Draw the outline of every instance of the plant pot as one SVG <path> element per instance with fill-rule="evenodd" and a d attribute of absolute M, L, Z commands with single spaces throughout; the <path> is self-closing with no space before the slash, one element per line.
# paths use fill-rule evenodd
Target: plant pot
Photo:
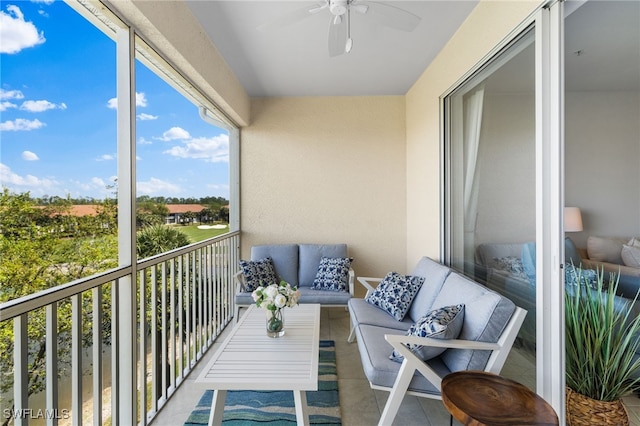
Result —
<path fill-rule="evenodd" d="M 284 325 L 284 320 L 283 309 L 276 309 L 272 311 L 267 310 L 266 327 L 267 336 L 275 338 L 283 336 L 285 334 Z"/>
<path fill-rule="evenodd" d="M 595 426 L 602 425 L 629 426 L 629 421 L 628 414 L 621 400 L 611 401 L 602 401 L 590 398 L 572 390 L 568 386 L 566 389 L 566 417 L 568 426 Z"/>

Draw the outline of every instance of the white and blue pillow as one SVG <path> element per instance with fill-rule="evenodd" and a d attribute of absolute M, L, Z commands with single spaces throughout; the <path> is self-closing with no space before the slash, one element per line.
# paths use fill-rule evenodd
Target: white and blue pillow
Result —
<path fill-rule="evenodd" d="M 585 285 L 592 289 L 598 289 L 598 278 L 597 271 L 592 269 L 585 269 L 577 267 L 570 263 L 565 263 L 565 286 L 570 286 L 577 287 L 581 285 Z"/>
<path fill-rule="evenodd" d="M 353 258 L 336 258 L 322 257 L 318 269 L 317 274 L 312 284 L 311 288 L 317 290 L 322 290 L 347 292 L 349 270 Z"/>
<path fill-rule="evenodd" d="M 493 259 L 495 268 L 506 272 L 524 279 L 527 279 L 527 275 L 526 275 L 522 261 L 520 257 L 512 256 L 507 256 L 503 257 L 497 257 Z"/>
<path fill-rule="evenodd" d="M 406 335 L 411 336 L 427 337 L 438 339 L 454 339 L 458 337 L 461 331 L 464 320 L 464 304 L 458 304 L 444 307 L 432 311 L 427 314 L 410 327 Z M 413 344 L 405 344 L 409 349 L 421 359 L 425 361 L 440 355 L 446 348 L 435 347 Z M 394 350 L 389 358 L 394 361 L 398 362 L 402 362 L 404 358 L 400 353 Z"/>
<path fill-rule="evenodd" d="M 410 306 L 413 299 L 424 282 L 424 277 L 416 276 L 404 275 L 394 272 L 389 272 L 383 279 L 372 293 L 365 298 L 365 301 L 382 309 L 392 316 L 397 320 L 401 321 L 405 316 Z"/>
<path fill-rule="evenodd" d="M 244 291 L 248 292 L 252 292 L 260 286 L 265 286 L 278 282 L 276 276 L 275 269 L 271 257 L 267 257 L 262 259 L 254 261 L 248 260 L 240 260 L 239 264 L 245 279 Z"/>

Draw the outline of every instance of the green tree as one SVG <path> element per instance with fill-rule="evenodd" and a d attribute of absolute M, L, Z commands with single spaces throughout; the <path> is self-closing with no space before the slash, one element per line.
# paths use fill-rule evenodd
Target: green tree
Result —
<path fill-rule="evenodd" d="M 218 220 L 229 223 L 229 209 L 226 207 L 224 206 L 220 208 L 218 214 Z"/>
<path fill-rule="evenodd" d="M 187 211 L 182 214 L 180 218 L 180 222 L 184 225 L 191 224 L 196 217 L 195 213 L 191 211 Z"/>
<path fill-rule="evenodd" d="M 178 229 L 162 225 L 147 226 L 137 233 L 137 250 L 138 258 L 141 259 L 165 252 L 190 244 L 189 237 Z"/>
<path fill-rule="evenodd" d="M 14 194 L 4 189 L 0 195 L 0 303 L 38 292 L 56 286 L 117 266 L 117 243 L 115 226 L 105 226 L 104 220 L 114 224 L 114 208 L 105 202 L 101 212 L 103 220 L 88 221 L 80 227 L 80 221 L 69 214 L 70 201 L 58 197 L 45 207 L 37 206 L 28 193 Z M 44 308 L 30 312 L 27 331 L 29 344 L 28 369 L 29 374 L 28 393 L 32 394 L 43 391 L 45 383 L 46 331 Z M 58 303 L 58 360 L 63 365 L 68 361 L 70 350 L 71 307 L 69 298 Z M 9 372 L 13 370 L 13 354 L 14 342 L 12 321 L 2 321 L 0 325 L 0 371 Z M 103 338 L 106 342 L 110 337 L 110 318 L 109 297 L 104 297 Z M 13 376 L 8 374 L 0 382 L 0 392 L 5 392 L 13 387 Z M 83 342 L 88 345 L 91 339 L 91 321 L 83 321 Z M 83 312 L 90 312 L 91 295 L 87 292 L 82 296 Z M 103 294 L 108 294 L 108 289 L 103 287 Z"/>
<path fill-rule="evenodd" d="M 190 244 L 189 237 L 178 229 L 162 225 L 147 226 L 137 233 L 137 249 L 138 259 L 142 259 L 166 252 Z M 164 307 L 161 300 L 151 300 L 151 285 L 155 285 L 158 290 L 156 293 L 158 298 L 161 298 L 162 277 L 157 274 L 155 283 L 151 282 L 151 272 L 147 271 L 146 281 L 152 283 L 145 287 L 147 305 L 145 312 L 146 321 L 149 323 L 153 320 L 150 314 L 150 303 L 156 303 L 159 308 L 157 317 L 156 340 L 156 349 L 157 353 L 161 353 L 161 345 L 169 343 L 162 341 L 162 317 L 164 316 L 167 320 L 168 327 L 176 327 L 176 324 L 170 325 L 168 319 L 171 312 L 163 312 Z M 160 375 L 163 370 L 161 365 L 162 359 L 159 357 L 154 360 L 157 365 L 156 371 L 158 375 L 156 382 L 158 395 L 162 394 L 162 380 Z M 170 375 L 173 369 L 169 360 L 165 369 L 167 384 L 170 380 Z M 175 299 L 176 305 L 180 302 Z"/>
<path fill-rule="evenodd" d="M 165 219 L 169 212 L 169 210 L 165 204 L 155 202 L 146 196 L 144 197 L 140 197 L 137 202 L 136 213 L 136 219 L 138 228 L 143 228 L 149 226 L 161 225 L 165 223 Z"/>

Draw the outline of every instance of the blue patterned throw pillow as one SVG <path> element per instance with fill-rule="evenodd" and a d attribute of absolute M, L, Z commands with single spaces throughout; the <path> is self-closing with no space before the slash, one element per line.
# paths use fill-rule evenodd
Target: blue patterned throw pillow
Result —
<path fill-rule="evenodd" d="M 407 336 L 411 336 L 428 337 L 438 339 L 454 339 L 458 337 L 461 331 L 464 320 L 464 304 L 453 305 L 433 310 L 413 324 L 407 332 Z M 447 349 L 445 348 L 434 347 L 412 344 L 405 345 L 415 354 L 424 361 L 428 360 L 439 355 Z M 389 358 L 394 361 L 402 362 L 404 357 L 394 349 Z"/>
<path fill-rule="evenodd" d="M 565 285 L 574 286 L 578 286 L 580 283 L 585 284 L 589 287 L 593 289 L 598 289 L 598 280 L 597 271 L 592 269 L 584 269 L 576 266 L 570 263 L 565 263 Z"/>
<path fill-rule="evenodd" d="M 251 292 L 260 286 L 264 286 L 278 282 L 276 276 L 271 257 L 266 258 L 255 261 L 240 260 L 239 264 L 245 279 L 245 286 L 244 290 L 247 292 Z"/>
<path fill-rule="evenodd" d="M 348 277 L 350 265 L 353 260 L 352 258 L 334 258 L 322 257 L 318 269 L 317 273 L 311 288 L 317 290 L 325 290 L 346 292 L 348 284 Z"/>
<path fill-rule="evenodd" d="M 382 309 L 391 315 L 397 320 L 401 321 L 405 316 L 410 306 L 413 299 L 424 282 L 424 277 L 404 275 L 394 272 L 389 272 L 378 285 L 374 292 L 367 296 L 365 300 L 369 303 Z"/>
<path fill-rule="evenodd" d="M 505 256 L 507 257 L 493 258 L 495 268 L 502 270 L 506 272 L 524 279 L 528 279 L 527 278 L 521 258 L 512 256 Z"/>

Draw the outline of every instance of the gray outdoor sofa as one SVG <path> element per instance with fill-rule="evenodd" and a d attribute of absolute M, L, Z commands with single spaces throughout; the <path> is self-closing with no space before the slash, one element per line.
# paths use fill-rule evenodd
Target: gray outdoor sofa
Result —
<path fill-rule="evenodd" d="M 358 277 L 358 281 L 368 290 L 366 298 L 352 298 L 349 302 L 349 307 L 352 329 L 349 342 L 356 338 L 364 371 L 372 388 L 391 392 L 378 425 L 391 425 L 405 394 L 441 399 L 441 379 L 451 372 L 462 370 L 482 370 L 496 373 L 500 372 L 527 312 L 518 307 L 510 300 L 427 257 L 423 257 L 409 276 L 424 277 L 424 282 L 410 302 L 405 316 L 399 320 L 365 299 L 376 292 L 372 283 L 380 283 L 384 279 Z M 408 336 L 407 332 L 414 323 L 428 317 L 430 312 L 464 304 L 462 319 L 457 322 L 456 337 L 428 337 Z M 410 350 L 405 344 L 420 345 L 428 351 L 435 349 L 436 355 L 430 358 L 422 353 Z M 389 358 L 394 351 L 402 355 L 403 359 L 396 361 Z"/>
<path fill-rule="evenodd" d="M 349 259 L 346 244 L 274 244 L 270 245 L 256 245 L 251 248 L 250 261 L 259 261 L 270 257 L 275 271 L 277 281 L 284 280 L 292 286 L 297 286 L 301 293 L 299 304 L 316 303 L 326 307 L 347 307 L 348 302 L 354 294 L 354 271 L 349 267 L 348 272 L 341 278 L 345 281 L 343 291 L 325 289 L 321 290 L 312 288 L 317 276 L 323 258 L 336 259 Z M 238 284 L 235 296 L 235 320 L 239 318 L 239 308 L 247 307 L 254 303 L 244 275 L 241 269 L 236 276 Z"/>

